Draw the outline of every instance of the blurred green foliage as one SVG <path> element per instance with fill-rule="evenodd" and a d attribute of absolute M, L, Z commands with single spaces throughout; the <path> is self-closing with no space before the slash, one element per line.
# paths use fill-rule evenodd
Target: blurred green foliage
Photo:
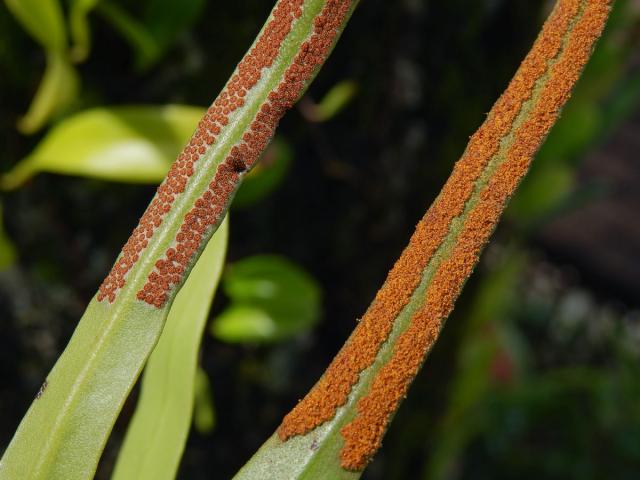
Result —
<path fill-rule="evenodd" d="M 108 107 L 89 110 L 69 117 L 57 124 L 44 138 L 32 153 L 1 178 L 0 185 L 5 189 L 13 189 L 20 186 L 37 172 L 45 172 L 82 176 L 123 182 L 146 183 L 159 183 L 195 128 L 204 111 L 202 108 L 174 105 L 157 107 L 149 106 Z"/>
<path fill-rule="evenodd" d="M 31 134 L 37 131 L 54 116 L 64 112 L 77 94 L 79 86 L 79 81 L 76 73 L 68 58 L 66 29 L 61 4 L 56 0 L 4 0 L 7 6 L 28 33 L 42 46 L 46 53 L 46 68 L 39 87 L 27 112 L 17 125 L 24 134 Z"/>
<path fill-rule="evenodd" d="M 232 303 L 215 318 L 211 326 L 211 332 L 215 337 L 228 342 L 269 342 L 283 340 L 308 330 L 318 320 L 320 313 L 320 288 L 316 281 L 304 270 L 285 258 L 273 255 L 256 255 L 234 263 L 228 267 L 223 277 L 223 290 Z"/>

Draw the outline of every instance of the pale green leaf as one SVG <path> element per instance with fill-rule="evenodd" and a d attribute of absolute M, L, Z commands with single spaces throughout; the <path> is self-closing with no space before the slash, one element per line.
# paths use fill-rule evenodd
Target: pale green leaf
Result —
<path fill-rule="evenodd" d="M 133 106 L 92 109 L 67 118 L 52 129 L 31 154 L 20 162 L 1 179 L 0 185 L 5 189 L 17 188 L 37 172 L 45 172 L 84 176 L 126 182 L 157 183 L 164 177 L 170 165 L 190 136 L 204 110 L 197 107 L 171 105 L 167 106 Z"/>
<path fill-rule="evenodd" d="M 227 124 L 221 130 L 217 141 L 205 148 L 198 160 L 197 170 L 171 204 L 169 211 L 151 235 L 141 254 L 127 271 L 125 280 L 115 295 L 101 301 L 93 298 L 67 346 L 50 373 L 40 395 L 34 400 L 0 461 L 0 480 L 28 479 L 33 480 L 85 480 L 93 476 L 102 451 L 119 412 L 149 355 L 159 338 L 173 300 L 182 286 L 181 282 L 169 288 L 166 299 L 153 306 L 137 297 L 147 284 L 147 280 L 169 248 L 173 246 L 186 217 L 206 191 L 210 190 L 212 181 L 234 145 L 238 144 L 249 131 L 254 118 L 275 88 L 281 85 L 298 52 L 313 30 L 315 20 L 325 4 L 324 0 L 304 0 L 301 14 L 283 40 L 279 53 L 268 68 L 263 70 L 261 80 L 246 93 L 244 105 L 235 111 Z M 208 226 L 197 246 L 193 259 L 197 260 L 208 241 L 219 226 L 219 214 L 214 223 Z M 237 188 L 245 177 L 241 172 L 222 208 L 227 209 Z M 342 30 L 342 25 L 332 33 L 336 40 Z M 355 1 L 343 20 L 345 24 L 355 5 Z M 183 273 L 188 274 L 192 264 Z"/>
<path fill-rule="evenodd" d="M 66 33 L 63 14 L 61 6 L 58 0 L 5 0 L 6 5 L 27 32 L 48 51 L 55 52 L 62 55 L 66 50 L 67 46 Z"/>
<path fill-rule="evenodd" d="M 22 133 L 31 134 L 39 130 L 53 117 L 64 111 L 74 99 L 79 89 L 79 79 L 77 73 L 65 56 L 54 51 L 47 54 L 47 62 L 44 75 L 27 112 L 18 122 L 18 128 Z"/>
<path fill-rule="evenodd" d="M 216 318 L 211 327 L 212 334 L 221 340 L 234 343 L 241 342 L 275 341 L 285 339 L 310 329 L 319 318 L 321 292 L 316 280 L 300 267 L 284 257 L 273 255 L 257 255 L 237 262 L 229 267 L 223 278 L 223 289 L 232 301 L 231 305 Z"/>
<path fill-rule="evenodd" d="M 320 121 L 326 121 L 332 118 L 339 113 L 350 103 L 357 93 L 358 89 L 358 84 L 352 80 L 343 80 L 332 87 L 317 105 L 318 119 Z"/>
<path fill-rule="evenodd" d="M 120 452 L 112 479 L 117 480 L 152 480 L 173 479 L 177 472 L 191 423 L 194 400 L 198 353 L 205 324 L 224 262 L 227 242 L 228 221 L 225 221 L 211 239 L 189 276 L 185 284 L 176 297 L 160 339 L 149 359 L 143 376 L 140 397 Z"/>
<path fill-rule="evenodd" d="M 332 87 L 318 103 L 314 103 L 311 99 L 307 98 L 300 104 L 300 110 L 307 120 L 314 122 L 324 122 L 329 120 L 338 114 L 350 103 L 357 93 L 358 89 L 358 84 L 352 80 L 343 80 Z"/>
<path fill-rule="evenodd" d="M 230 343 L 260 342 L 272 340 L 278 332 L 277 324 L 273 317 L 265 310 L 254 306 L 239 304 L 233 304 L 217 317 L 211 328 L 212 334 L 217 338 Z"/>

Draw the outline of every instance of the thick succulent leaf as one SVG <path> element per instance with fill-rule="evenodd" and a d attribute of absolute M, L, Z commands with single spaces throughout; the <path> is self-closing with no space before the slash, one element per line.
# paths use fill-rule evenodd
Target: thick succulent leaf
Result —
<path fill-rule="evenodd" d="M 198 353 L 204 328 L 224 262 L 228 233 L 228 221 L 225 221 L 212 238 L 177 296 L 171 309 L 163 332 L 145 367 L 138 403 L 119 454 L 113 476 L 113 480 L 158 480 L 175 478 L 191 424 L 196 383 Z"/>
<path fill-rule="evenodd" d="M 231 305 L 216 318 L 211 327 L 213 335 L 219 339 L 231 343 L 276 341 L 285 339 L 310 329 L 319 317 L 321 293 L 319 285 L 306 271 L 286 258 L 274 255 L 260 255 L 244 259 L 233 264 L 226 271 L 223 280 L 224 291 L 232 301 Z"/>
<path fill-rule="evenodd" d="M 191 134 L 204 110 L 198 107 L 170 105 L 166 106 L 135 106 L 100 108 L 89 110 L 65 119 L 50 131 L 31 154 L 2 177 L 0 185 L 5 189 L 17 188 L 37 172 L 45 172 L 84 176 L 124 182 L 157 183 L 161 181 L 173 161 Z"/>

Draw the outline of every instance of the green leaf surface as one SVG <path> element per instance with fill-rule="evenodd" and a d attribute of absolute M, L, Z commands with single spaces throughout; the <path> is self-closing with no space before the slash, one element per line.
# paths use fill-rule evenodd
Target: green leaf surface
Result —
<path fill-rule="evenodd" d="M 141 18 L 137 18 L 115 3 L 107 0 L 103 0 L 97 9 L 103 16 L 122 36 L 130 45 L 134 52 L 136 69 L 145 70 L 152 66 L 163 56 L 179 35 L 183 32 L 197 20 L 205 4 L 204 0 L 185 0 L 178 2 L 170 0 L 150 0 L 144 3 L 144 10 Z"/>
<path fill-rule="evenodd" d="M 18 122 L 18 129 L 25 134 L 33 134 L 39 130 L 53 117 L 63 112 L 74 99 L 79 89 L 79 79 L 77 73 L 64 54 L 53 51 L 47 54 L 47 62 L 44 74 L 27 112 Z"/>
<path fill-rule="evenodd" d="M 533 87 L 529 96 L 521 101 L 518 110 L 508 122 L 508 129 L 500 133 L 495 152 L 473 173 L 480 148 L 461 160 L 436 201 L 436 208 L 427 212 L 397 264 L 415 264 L 417 256 L 424 255 L 431 226 L 438 222 L 438 216 L 452 215 L 444 234 L 439 238 L 437 246 L 421 268 L 420 280 L 415 285 L 401 275 L 402 268 L 391 274 L 374 302 L 382 302 L 388 309 L 396 297 L 399 301 L 404 292 L 398 286 L 408 281 L 412 284 L 409 298 L 394 312 L 389 333 L 384 329 L 384 340 L 378 345 L 373 362 L 358 370 L 355 384 L 351 385 L 344 403 L 342 394 L 347 378 L 334 378 L 321 385 L 319 402 L 337 394 L 341 401 L 330 416 L 323 416 L 315 422 L 317 403 L 310 402 L 295 421 L 305 423 L 304 415 L 312 418 L 310 428 L 302 432 L 296 426 L 283 442 L 275 432 L 233 479 L 235 480 L 294 479 L 315 480 L 356 479 L 379 446 L 383 435 L 420 367 L 434 343 L 467 279 L 478 261 L 480 254 L 517 184 L 508 180 L 501 168 L 523 168 L 519 175 L 524 175 L 535 150 L 519 150 L 520 144 L 526 142 L 537 150 L 547 131 L 530 132 L 541 124 L 550 127 L 560 105 L 550 105 L 549 92 L 563 82 L 552 75 L 554 65 L 561 61 L 575 68 L 562 88 L 573 87 L 572 74 L 578 75 L 583 64 L 574 59 L 572 49 L 584 38 L 596 40 L 600 32 L 597 22 L 592 23 L 593 33 L 585 25 L 577 26 L 592 4 L 584 0 L 559 38 L 561 42 L 558 53 L 548 60 L 547 68 L 540 76 L 528 77 L 532 73 L 525 68 L 518 72 L 507 91 L 506 98 L 520 81 L 533 79 Z M 365 343 L 376 336 L 387 319 L 384 313 L 377 317 L 369 317 L 366 329 L 355 329 L 351 339 L 345 343 L 346 355 L 357 358 L 360 352 L 352 350 L 359 340 Z M 341 452 L 346 439 L 341 433 L 346 425 L 354 427 L 347 435 L 361 435 L 358 446 L 352 441 L 346 453 L 351 454 L 360 447 L 363 451 L 357 462 L 342 464 Z M 459 210 L 451 208 L 450 204 L 464 187 L 466 181 L 471 181 L 470 193 Z M 332 365 L 331 375 L 348 365 L 348 358 L 339 354 Z M 504 118 L 492 109 L 484 125 L 503 124 Z M 399 389 L 392 393 L 384 388 L 388 385 L 373 382 L 376 378 L 381 382 L 388 381 Z M 401 362 L 408 362 L 414 366 L 410 372 L 403 372 Z M 476 390 L 476 385 L 468 384 L 463 389 Z M 538 41 L 543 43 L 547 40 L 544 32 Z M 501 189 L 503 197 L 493 194 Z M 350 423 L 357 418 L 363 423 Z"/>
<path fill-rule="evenodd" d="M 317 105 L 318 121 L 326 121 L 332 118 L 342 111 L 352 100 L 358 92 L 358 84 L 352 80 L 343 80 L 332 87 Z"/>
<path fill-rule="evenodd" d="M 191 423 L 196 384 L 197 362 L 201 338 L 224 262 L 228 235 L 228 221 L 225 221 L 211 239 L 176 298 L 167 318 L 167 322 L 159 341 L 148 361 L 143 375 L 140 398 L 120 451 L 112 479 L 117 480 L 152 480 L 173 479 L 176 475 Z M 201 378 L 199 384 L 203 388 Z"/>
<path fill-rule="evenodd" d="M 0 180 L 3 189 L 15 189 L 38 172 L 44 172 L 91 177 L 124 182 L 155 183 L 161 181 L 170 166 L 191 134 L 204 110 L 197 107 L 172 105 L 168 106 L 130 106 L 92 109 L 67 118 L 50 131 L 31 154 L 20 162 Z"/>
<path fill-rule="evenodd" d="M 239 188 L 233 203 L 233 208 L 246 208 L 254 205 L 265 198 L 275 190 L 282 182 L 288 173 L 293 157 L 293 151 L 289 143 L 280 137 L 276 137 L 265 153 L 261 161 L 246 177 L 241 187 Z"/>
<path fill-rule="evenodd" d="M 5 0 L 6 5 L 27 32 L 39 43 L 47 50 L 61 54 L 65 52 L 67 47 L 67 40 L 63 14 L 61 6 L 58 0 Z"/>
<path fill-rule="evenodd" d="M 65 350 L 46 379 L 0 461 L 0 480 L 26 479 L 31 480 L 76 480 L 92 478 L 107 437 L 126 397 L 134 384 L 147 357 L 159 337 L 166 315 L 165 309 L 156 309 L 142 303 L 111 304 L 94 300 L 89 305 Z"/>
<path fill-rule="evenodd" d="M 318 103 L 313 102 L 310 98 L 305 97 L 300 105 L 300 111 L 307 120 L 313 122 L 324 122 L 330 120 L 338 114 L 350 103 L 357 93 L 358 89 L 358 84 L 352 80 L 343 80 L 333 86 Z"/>
<path fill-rule="evenodd" d="M 212 334 L 219 339 L 231 343 L 276 341 L 285 339 L 310 329 L 318 319 L 320 312 L 321 291 L 316 281 L 304 270 L 286 258 L 274 255 L 258 255 L 241 260 L 229 267 L 223 278 L 223 289 L 232 301 L 231 305 L 216 318 L 211 327 Z"/>

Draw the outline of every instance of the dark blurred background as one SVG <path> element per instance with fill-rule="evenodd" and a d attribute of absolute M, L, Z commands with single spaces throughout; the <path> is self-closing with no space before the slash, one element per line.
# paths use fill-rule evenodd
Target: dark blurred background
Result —
<path fill-rule="evenodd" d="M 382 449 L 364 475 L 365 479 L 632 479 L 640 472 L 640 191 L 640 1 L 618 0 L 610 25 L 572 99 L 501 224 L 386 437 Z M 322 290 L 322 313 L 315 325 L 279 342 L 226 342 L 205 333 L 200 361 L 210 380 L 217 420 L 212 432 L 192 431 L 178 477 L 186 479 L 229 478 L 275 429 L 282 417 L 318 378 L 355 325 L 464 148 L 528 50 L 552 4 L 529 0 L 362 0 L 332 56 L 300 104 L 283 119 L 277 137 L 293 152 L 283 180 L 258 202 L 232 212 L 229 264 L 255 254 L 274 253 L 287 257 L 315 277 Z M 44 173 L 1 195 L 3 222 L 0 244 L 0 446 L 5 446 L 152 195 L 154 186 Z M 72 100 L 52 113 L 48 126 L 90 107 L 173 103 L 206 106 L 213 100 L 264 22 L 273 2 L 254 0 L 192 2 L 194 13 L 173 30 L 149 14 L 147 5 L 162 1 L 106 1 L 88 16 L 93 45 L 87 59 L 74 67 L 80 81 Z M 0 8 L 0 130 L 1 172 L 9 171 L 47 135 L 47 125 L 30 136 L 18 132 L 15 122 L 27 109 L 42 75 L 46 55 L 2 4 Z M 107 479 L 135 403 L 135 390 L 119 418 L 96 477 Z M 147 57 L 118 23 L 118 14 L 128 15 L 153 33 L 161 49 Z M 347 82 L 351 90 L 342 103 L 325 117 L 314 114 L 328 93 Z M 212 319 L 225 308 L 228 301 L 222 293 L 214 301 Z"/>

